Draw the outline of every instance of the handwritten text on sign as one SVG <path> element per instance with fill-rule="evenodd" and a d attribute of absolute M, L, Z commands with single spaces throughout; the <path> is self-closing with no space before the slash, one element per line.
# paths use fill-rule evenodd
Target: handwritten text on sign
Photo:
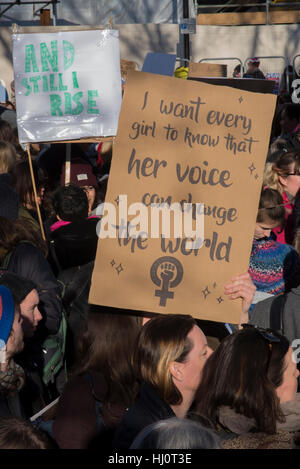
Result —
<path fill-rule="evenodd" d="M 14 50 L 15 85 L 16 89 L 18 119 L 21 141 L 57 140 L 116 134 L 118 116 L 121 100 L 120 61 L 118 43 L 118 35 L 116 31 L 78 31 L 74 32 L 43 34 L 19 34 L 13 36 Z"/>
<path fill-rule="evenodd" d="M 162 313 L 188 313 L 200 318 L 235 323 L 239 320 L 241 302 L 231 301 L 224 295 L 224 286 L 235 275 L 247 271 L 263 173 L 275 103 L 274 96 L 253 93 L 195 82 L 136 72 L 130 72 L 125 91 L 106 200 L 116 207 L 116 218 L 104 214 L 101 225 L 102 234 L 111 225 L 116 227 L 117 234 L 115 238 L 100 239 L 93 276 L 90 302 L 115 307 Z M 125 214 L 121 194 L 126 194 L 128 204 L 142 203 L 150 210 L 153 204 L 177 205 L 191 204 L 193 220 L 198 217 L 193 205 L 203 202 L 204 232 L 202 247 L 195 249 L 188 246 L 189 238 L 184 236 L 152 236 L 153 217 L 149 215 L 150 222 L 145 229 L 144 217 L 130 210 Z M 137 237 L 136 224 L 144 225 Z"/>

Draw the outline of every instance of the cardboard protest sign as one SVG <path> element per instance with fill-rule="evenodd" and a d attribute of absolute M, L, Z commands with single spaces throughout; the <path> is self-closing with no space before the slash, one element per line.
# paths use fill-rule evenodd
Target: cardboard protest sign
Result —
<path fill-rule="evenodd" d="M 26 34 L 13 34 L 13 56 L 18 130 L 20 142 L 33 142 L 71 140 L 87 137 L 104 136 L 112 136 L 116 134 L 121 103 L 121 87 L 120 60 L 118 31 L 110 30 L 91 30 L 84 31 Z"/>
<path fill-rule="evenodd" d="M 199 318 L 238 324 L 241 311 L 241 300 L 229 300 L 224 294 L 224 286 L 233 276 L 247 271 L 251 249 L 270 131 L 276 100 L 275 95 L 262 95 L 234 89 L 138 72 L 129 72 L 119 122 L 106 198 L 107 205 L 101 223 L 100 236 L 89 298 L 90 303 L 134 310 L 161 313 L 187 313 Z M 152 212 L 158 209 L 150 204 L 162 204 L 162 220 L 157 223 Z M 170 234 L 164 224 L 170 214 Z M 180 210 L 185 203 L 189 203 L 184 213 Z M 189 216 L 192 222 L 187 230 L 186 223 Z M 194 241 L 202 237 L 201 247 Z"/>
<path fill-rule="evenodd" d="M 189 70 L 188 75 L 190 78 L 199 77 L 227 77 L 227 65 L 225 64 L 219 64 L 199 63 L 195 63 L 191 62 L 190 64 L 189 62 Z"/>

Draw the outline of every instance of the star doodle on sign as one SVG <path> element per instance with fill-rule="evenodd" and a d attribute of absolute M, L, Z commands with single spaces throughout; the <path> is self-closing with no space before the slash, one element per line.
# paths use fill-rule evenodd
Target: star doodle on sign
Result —
<path fill-rule="evenodd" d="M 217 298 L 217 300 L 219 303 L 219 304 L 223 302 L 224 300 L 221 296 Z"/>
<path fill-rule="evenodd" d="M 115 264 L 114 258 L 110 263 L 113 268 Z"/>
<path fill-rule="evenodd" d="M 243 102 L 243 98 L 241 96 L 239 99 L 240 104 L 241 103 Z"/>
<path fill-rule="evenodd" d="M 213 288 L 216 288 L 217 287 L 217 283 L 215 281 L 213 284 Z"/>
<path fill-rule="evenodd" d="M 248 169 L 250 170 L 251 176 L 253 172 L 256 168 L 254 165 L 255 164 L 252 162 L 251 166 L 248 167 Z"/>
<path fill-rule="evenodd" d="M 115 270 L 117 271 L 118 275 L 123 271 L 124 271 L 124 268 L 123 268 L 121 263 L 120 262 L 119 266 L 117 266 Z"/>
<path fill-rule="evenodd" d="M 206 286 L 205 290 L 202 290 L 202 293 L 204 297 L 205 300 L 206 298 L 210 293 L 209 288 L 208 290 L 208 286 Z"/>
<path fill-rule="evenodd" d="M 259 176 L 257 175 L 259 174 L 255 174 L 255 176 L 254 176 L 256 180 L 257 180 Z"/>

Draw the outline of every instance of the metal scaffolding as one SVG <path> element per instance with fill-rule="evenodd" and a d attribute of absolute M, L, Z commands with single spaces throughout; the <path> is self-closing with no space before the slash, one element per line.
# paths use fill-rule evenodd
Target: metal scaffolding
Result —
<path fill-rule="evenodd" d="M 34 16 L 36 15 L 43 9 L 49 5 L 52 5 L 53 22 L 53 26 L 56 26 L 57 18 L 57 12 L 56 7 L 57 3 L 60 3 L 60 0 L 54 0 L 34 1 L 20 0 L 16 0 L 12 2 L 1 2 L 1 7 L 4 6 L 5 8 L 0 10 L 0 18 L 10 9 L 15 6 L 32 5 L 42 5 L 41 7 L 34 11 Z"/>

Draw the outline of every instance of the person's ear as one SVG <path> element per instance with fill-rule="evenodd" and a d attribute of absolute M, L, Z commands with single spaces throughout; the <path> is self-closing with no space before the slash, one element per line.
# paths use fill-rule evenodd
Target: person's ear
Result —
<path fill-rule="evenodd" d="M 285 187 L 286 185 L 287 187 L 287 178 L 285 177 L 279 176 L 278 179 L 281 185 Z"/>
<path fill-rule="evenodd" d="M 169 367 L 170 371 L 170 372 L 173 378 L 174 379 L 178 381 L 183 381 L 184 377 L 183 368 L 183 363 L 179 363 L 179 362 L 174 361 L 172 362 L 171 363 Z"/>

